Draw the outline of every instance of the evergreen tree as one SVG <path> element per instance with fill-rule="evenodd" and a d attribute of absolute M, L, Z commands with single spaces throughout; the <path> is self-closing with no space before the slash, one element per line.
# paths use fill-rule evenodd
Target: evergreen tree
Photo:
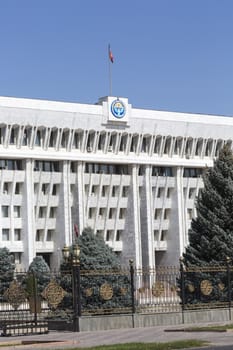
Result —
<path fill-rule="evenodd" d="M 5 246 L 4 248 L 0 248 L 0 295 L 2 299 L 4 293 L 9 286 L 12 281 L 13 281 L 14 277 L 15 263 L 14 265 L 13 259 L 14 261 L 13 256 L 10 252 Z"/>
<path fill-rule="evenodd" d="M 50 280 L 50 269 L 48 265 L 45 261 L 42 256 L 36 256 L 33 260 L 29 266 L 28 272 L 28 276 L 29 276 L 27 281 L 28 287 L 29 289 L 33 287 L 31 286 L 32 282 L 32 279 L 30 278 L 31 274 L 33 274 L 36 280 L 38 291 L 40 294 L 49 282 Z"/>
<path fill-rule="evenodd" d="M 203 176 L 204 188 L 201 190 L 196 202 L 197 217 L 192 220 L 189 232 L 189 244 L 183 256 L 185 266 L 194 265 L 202 266 L 208 264 L 221 264 L 225 262 L 227 257 L 233 258 L 233 153 L 227 145 L 220 151 L 218 159 L 214 162 L 214 167 L 207 170 Z"/>
<path fill-rule="evenodd" d="M 107 245 L 102 237 L 94 234 L 91 228 L 88 227 L 83 230 L 82 234 L 78 237 L 77 242 L 80 248 L 80 259 L 81 281 L 81 299 L 82 309 L 99 309 L 97 308 L 105 309 L 119 307 L 126 307 L 131 305 L 130 292 L 130 281 L 127 274 L 121 274 L 121 266 L 119 260 L 116 255 L 108 245 Z M 63 288 L 66 290 L 72 291 L 72 285 L 69 277 L 64 275 L 62 280 Z M 103 285 L 111 289 L 112 287 L 112 296 L 106 299 L 100 296 Z M 68 269 L 68 265 L 63 263 L 60 270 L 64 271 Z"/>
<path fill-rule="evenodd" d="M 183 255 L 183 262 L 185 267 L 195 266 L 208 268 L 219 265 L 225 266 L 227 257 L 233 258 L 233 153 L 227 145 L 220 151 L 218 159 L 214 163 L 213 167 L 206 170 L 203 176 L 204 187 L 200 192 L 196 202 L 197 217 L 192 220 L 189 232 L 189 243 Z M 185 303 L 191 303 L 217 301 L 227 301 L 227 279 L 226 272 L 211 272 L 200 270 L 200 272 L 190 272 L 185 272 Z M 206 295 L 201 288 L 202 283 L 206 283 L 209 289 Z"/>

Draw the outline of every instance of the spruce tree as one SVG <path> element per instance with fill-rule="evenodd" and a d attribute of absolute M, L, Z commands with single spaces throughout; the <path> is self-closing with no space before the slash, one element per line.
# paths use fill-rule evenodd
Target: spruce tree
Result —
<path fill-rule="evenodd" d="M 130 292 L 130 282 L 128 274 L 121 273 L 121 265 L 118 258 L 111 248 L 107 245 L 102 237 L 94 234 L 92 228 L 86 227 L 76 241 L 80 248 L 80 259 L 81 281 L 81 298 L 82 310 L 105 309 L 113 308 L 128 307 L 131 305 Z M 113 289 L 111 298 L 104 300 L 101 296 L 101 288 L 104 285 Z M 69 277 L 64 275 L 62 280 L 63 288 L 71 293 L 72 287 Z M 69 268 L 68 264 L 61 264 L 61 271 L 65 271 Z M 65 301 L 67 306 L 68 299 L 66 295 Z"/>
<path fill-rule="evenodd" d="M 233 153 L 227 145 L 220 151 L 218 159 L 214 162 L 214 166 L 205 171 L 203 177 L 204 187 L 200 192 L 196 202 L 197 217 L 192 220 L 189 232 L 189 243 L 183 256 L 185 266 L 195 265 L 202 266 L 206 265 L 221 264 L 225 262 L 227 257 L 233 258 Z"/>
<path fill-rule="evenodd" d="M 13 256 L 8 249 L 9 248 L 3 247 L 5 248 L 0 248 L 0 295 L 2 300 L 2 298 L 4 293 L 9 286 L 11 282 L 12 282 L 14 278 L 14 274 L 15 266 Z"/>
<path fill-rule="evenodd" d="M 183 255 L 183 261 L 185 269 L 185 281 L 184 285 L 185 289 L 185 303 L 214 302 L 226 302 L 228 297 L 228 284 L 226 270 L 221 272 L 219 268 L 213 269 L 218 266 L 226 267 L 226 263 L 227 257 L 233 258 L 233 155 L 231 149 L 226 144 L 220 152 L 218 157 L 214 162 L 214 167 L 206 170 L 203 176 L 204 187 L 200 192 L 196 201 L 197 216 L 192 220 L 189 232 L 189 243 Z M 208 286 L 208 292 L 203 291 L 202 286 L 203 283 Z M 198 270 L 190 270 L 189 267 L 202 267 Z M 182 281 L 179 281 L 180 286 Z"/>
<path fill-rule="evenodd" d="M 48 265 L 42 256 L 36 256 L 33 260 L 29 266 L 28 272 L 29 280 L 28 278 L 29 283 L 29 287 L 32 283 L 32 281 L 30 277 L 33 272 L 33 274 L 36 280 L 38 292 L 40 292 L 40 294 L 49 282 L 50 280 L 50 269 Z"/>

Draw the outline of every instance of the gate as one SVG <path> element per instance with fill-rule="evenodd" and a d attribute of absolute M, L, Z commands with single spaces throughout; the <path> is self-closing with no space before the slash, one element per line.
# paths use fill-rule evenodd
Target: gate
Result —
<path fill-rule="evenodd" d="M 43 334 L 48 333 L 48 316 L 51 311 L 56 309 L 58 305 L 62 302 L 66 292 L 59 284 L 59 275 L 45 274 L 40 276 L 30 273 L 17 272 L 12 276 L 6 277 L 5 282 L 0 284 L 0 327 L 2 331 L 1 336 L 36 334 Z"/>

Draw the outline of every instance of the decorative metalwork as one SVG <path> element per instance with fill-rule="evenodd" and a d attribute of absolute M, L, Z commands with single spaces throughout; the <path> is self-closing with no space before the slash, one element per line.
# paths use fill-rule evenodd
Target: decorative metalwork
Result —
<path fill-rule="evenodd" d="M 127 288 L 123 287 L 120 287 L 119 291 L 120 295 L 124 296 L 124 294 L 125 296 L 127 292 Z"/>
<path fill-rule="evenodd" d="M 170 291 L 173 292 L 177 292 L 178 290 L 177 286 L 176 285 L 172 285 L 170 288 Z"/>
<path fill-rule="evenodd" d="M 225 288 L 225 284 L 221 282 L 219 284 L 218 282 L 218 287 L 220 291 L 223 291 Z"/>
<path fill-rule="evenodd" d="M 51 308 L 56 309 L 63 299 L 66 293 L 64 289 L 53 279 L 52 279 L 42 293 L 43 298 L 46 300 Z"/>
<path fill-rule="evenodd" d="M 195 291 L 195 286 L 191 283 L 189 283 L 187 287 L 189 292 L 192 293 Z"/>
<path fill-rule="evenodd" d="M 17 310 L 20 305 L 24 302 L 26 301 L 26 295 L 25 291 L 19 283 L 15 280 L 11 282 L 9 288 L 5 291 L 4 296 L 14 309 Z"/>
<path fill-rule="evenodd" d="M 218 266 L 220 265 L 214 266 L 215 265 L 211 266 L 202 266 L 204 267 L 194 266 L 186 267 L 185 270 L 187 272 L 197 272 L 195 273 L 202 272 L 226 272 L 227 270 L 225 266 Z"/>
<path fill-rule="evenodd" d="M 201 281 L 200 285 L 200 289 L 202 294 L 207 296 L 211 294 L 213 289 L 212 283 L 208 280 L 205 280 Z"/>
<path fill-rule="evenodd" d="M 93 295 L 93 289 L 91 288 L 86 288 L 84 292 L 86 297 L 89 297 Z"/>
<path fill-rule="evenodd" d="M 100 295 L 103 300 L 108 300 L 112 299 L 113 295 L 113 289 L 111 285 L 107 283 L 103 283 L 105 284 L 101 285 L 100 290 Z"/>
<path fill-rule="evenodd" d="M 156 297 L 157 297 L 161 296 L 164 292 L 165 289 L 164 284 L 163 282 L 158 281 L 156 282 L 152 285 L 152 295 Z"/>

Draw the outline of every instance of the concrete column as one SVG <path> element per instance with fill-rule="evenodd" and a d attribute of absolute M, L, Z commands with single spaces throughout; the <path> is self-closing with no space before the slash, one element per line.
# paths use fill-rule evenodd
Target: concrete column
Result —
<path fill-rule="evenodd" d="M 122 264 L 129 266 L 129 259 L 133 259 L 136 267 L 142 267 L 141 246 L 141 239 L 140 216 L 140 202 L 139 197 L 138 174 L 138 165 L 132 165 L 131 172 L 131 183 L 128 196 L 127 215 L 127 219 L 126 217 L 125 224 L 124 233 L 122 238 L 123 250 Z"/>
<path fill-rule="evenodd" d="M 151 174 L 151 169 L 150 165 L 145 166 L 144 180 L 141 195 L 141 221 L 142 243 L 142 258 L 143 266 L 147 266 L 154 267 L 155 265 L 154 241 L 152 220 L 153 216 L 152 209 L 152 197 Z"/>
<path fill-rule="evenodd" d="M 35 225 L 34 200 L 34 190 L 33 167 L 33 160 L 27 158 L 25 166 L 25 184 L 24 189 L 23 198 L 25 198 L 23 210 L 23 238 L 24 252 L 22 258 L 22 262 L 23 266 L 29 266 L 36 254 L 35 245 L 35 238 L 36 234 Z"/>

